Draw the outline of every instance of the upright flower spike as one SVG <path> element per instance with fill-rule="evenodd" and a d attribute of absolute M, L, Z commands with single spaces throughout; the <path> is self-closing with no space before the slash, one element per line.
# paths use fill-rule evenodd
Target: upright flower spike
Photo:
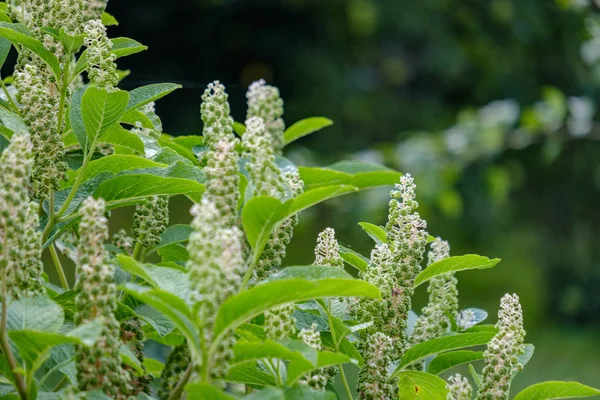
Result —
<path fill-rule="evenodd" d="M 418 204 L 415 200 L 415 185 L 413 179 L 408 173 L 401 178 L 400 182 L 391 193 L 392 198 L 389 204 L 389 214 L 386 229 L 387 238 L 393 255 L 395 268 L 394 275 L 394 301 L 396 313 L 396 324 L 389 334 L 393 339 L 397 352 L 406 348 L 408 340 L 406 336 L 406 330 L 408 317 L 411 306 L 411 298 L 414 292 L 414 279 L 421 270 L 420 264 L 423 258 L 428 236 L 426 229 L 426 223 L 417 212 Z M 401 352 L 395 355 L 400 356 Z"/>
<path fill-rule="evenodd" d="M 416 322 L 410 340 L 411 345 L 419 343 L 442 336 L 451 326 L 451 320 L 458 316 L 458 297 L 457 280 L 452 273 L 436 277 L 431 280 L 428 287 L 429 299 L 428 303 L 423 309 L 421 315 Z M 447 242 L 437 238 L 431 245 L 431 250 L 428 255 L 429 265 L 441 260 L 450 256 L 450 246 Z"/>
<path fill-rule="evenodd" d="M 299 381 L 299 384 L 310 387 L 315 390 L 319 391 L 323 391 L 328 382 L 329 377 L 325 369 L 318 369 L 308 374 L 304 375 Z M 313 323 L 310 329 L 302 329 L 297 337 L 307 345 L 318 351 L 322 351 L 322 346 L 320 332 L 316 330 L 317 324 Z"/>
<path fill-rule="evenodd" d="M 131 382 L 133 389 L 131 393 L 132 396 L 136 396 L 143 393 L 149 395 L 151 394 L 150 384 L 152 380 L 152 376 L 146 373 L 146 368 L 144 365 L 144 359 L 143 346 L 144 335 L 139 318 L 136 317 L 122 322 L 120 328 L 120 336 L 123 343 L 127 346 L 140 362 L 144 375 L 138 376 L 131 366 L 130 366 L 122 362 L 122 368 L 129 372 L 133 378 Z"/>
<path fill-rule="evenodd" d="M 282 262 L 286 255 L 287 248 L 293 236 L 293 230 L 300 220 L 297 213 L 283 222 L 273 233 L 267 242 L 259 260 L 255 272 L 256 278 L 259 280 L 266 278 L 277 268 L 281 266 Z M 292 192 L 294 198 L 303 192 L 303 182 L 297 172 L 291 172 L 284 176 Z"/>
<path fill-rule="evenodd" d="M 216 81 L 208 85 L 202 97 L 201 114 L 204 125 L 203 135 L 204 143 L 209 149 L 206 155 L 206 166 L 205 170 L 207 180 L 205 197 L 216 204 L 226 226 L 233 226 L 237 218 L 237 209 L 239 198 L 238 188 L 239 184 L 238 164 L 239 160 L 239 155 L 236 148 L 240 142 L 233 133 L 233 120 L 230 114 L 230 107 L 228 101 L 228 96 L 223 85 Z"/>
<path fill-rule="evenodd" d="M 212 340 L 212 332 L 211 328 L 218 308 L 224 300 L 239 288 L 241 276 L 239 274 L 243 269 L 241 234 L 237 228 L 222 228 L 220 220 L 220 213 L 213 203 L 204 198 L 201 203 L 193 206 L 191 212 L 194 217 L 192 224 L 193 231 L 190 237 L 188 245 L 189 258 L 188 266 L 192 288 L 192 300 L 198 304 L 198 319 L 204 327 L 204 340 L 209 344 Z M 233 335 L 221 342 L 220 346 L 213 359 L 204 359 L 195 360 L 197 364 L 209 363 L 204 367 L 209 370 L 212 378 L 221 378 L 226 374 L 229 361 L 232 357 Z"/>
<path fill-rule="evenodd" d="M 177 346 L 171 351 L 160 377 L 161 385 L 158 391 L 158 398 L 161 400 L 168 400 L 171 394 L 175 389 L 181 378 L 192 361 L 187 342 L 182 345 Z"/>
<path fill-rule="evenodd" d="M 90 197 L 83 202 L 80 211 L 82 217 L 79 228 L 80 238 L 78 247 L 77 280 L 75 287 L 76 295 L 75 302 L 77 309 L 75 319 L 77 326 L 98 319 L 103 322 L 103 331 L 100 340 L 93 346 L 78 346 L 76 352 L 77 374 L 80 390 L 85 391 L 100 390 L 113 399 L 127 399 L 134 388 L 130 385 L 131 377 L 122 367 L 119 352 L 121 344 L 119 324 L 114 315 L 116 308 L 116 286 L 113 280 L 114 269 L 107 261 L 107 255 L 103 245 L 108 236 L 108 231 L 104 200 Z"/>
<path fill-rule="evenodd" d="M 2 153 L 0 157 L 0 220 L 0 272 L 2 287 L 0 294 L 0 301 L 4 297 L 17 298 L 23 295 L 33 295 L 39 290 L 41 271 L 40 257 L 41 239 L 37 231 L 38 225 L 37 210 L 31 210 L 35 203 L 29 203 L 28 187 L 30 183 L 29 179 L 32 167 L 32 146 L 28 135 L 14 135 L 9 145 Z"/>
<path fill-rule="evenodd" d="M 314 264 L 319 265 L 337 267 L 343 267 L 343 260 L 340 255 L 339 250 L 339 245 L 336 239 L 334 229 L 330 228 L 327 228 L 319 234 L 317 240 L 317 245 L 315 248 L 315 259 Z"/>
<path fill-rule="evenodd" d="M 267 85 L 265 81 L 261 79 L 252 83 L 249 87 L 247 94 L 247 99 L 248 107 L 247 118 L 258 117 L 263 119 L 268 133 L 271 139 L 271 145 L 275 154 L 281 154 L 284 145 L 284 141 L 283 137 L 285 128 L 285 124 L 282 118 L 283 114 L 283 101 L 280 97 L 279 90 L 273 86 Z"/>
<path fill-rule="evenodd" d="M 134 243 L 134 239 L 130 236 L 127 233 L 124 229 L 120 229 L 118 232 L 113 235 L 112 241 L 115 247 L 131 255 L 133 249 Z"/>
<path fill-rule="evenodd" d="M 112 47 L 112 43 L 107 36 L 106 32 L 106 28 L 99 19 L 94 19 L 86 23 L 84 29 L 86 36 L 84 44 L 87 49 L 89 59 L 87 69 L 89 79 L 92 85 L 103 88 L 108 91 L 114 91 L 119 81 L 119 77 L 116 71 L 116 55 L 110 53 Z"/>
<path fill-rule="evenodd" d="M 64 152 L 64 146 L 57 129 L 58 97 L 48 88 L 54 85 L 50 82 L 49 74 L 45 67 L 34 64 L 26 64 L 14 73 L 14 84 L 18 91 L 16 97 L 22 108 L 22 115 L 31 135 L 31 140 L 33 144 L 34 159 L 32 179 L 36 196 L 40 198 L 46 197 L 50 190 L 57 190 L 60 186 L 60 181 L 66 177 L 67 164 L 62 159 Z"/>
<path fill-rule="evenodd" d="M 463 377 L 459 374 L 455 374 L 449 378 L 446 387 L 448 391 L 447 400 L 472 400 L 473 389 L 466 378 Z"/>
<path fill-rule="evenodd" d="M 147 203 L 136 206 L 136 210 L 134 215 L 133 222 L 132 231 L 135 237 L 146 249 L 160 244 L 162 233 L 166 230 L 169 220 L 169 195 L 162 195 L 160 196 L 153 196 L 148 199 Z"/>
<path fill-rule="evenodd" d="M 246 156 L 248 159 L 247 167 L 250 177 L 253 196 L 270 196 L 278 198 L 282 198 L 286 196 L 285 183 L 280 171 L 275 162 L 275 154 L 270 143 L 270 138 L 267 133 L 263 119 L 258 117 L 251 117 L 246 122 L 246 133 L 244 134 L 242 143 Z"/>
<path fill-rule="evenodd" d="M 380 332 L 369 336 L 363 351 L 364 364 L 358 375 L 357 391 L 359 400 L 390 400 L 398 398 L 396 383 L 388 378 L 388 373 L 393 357 L 394 347 L 391 338 Z"/>
<path fill-rule="evenodd" d="M 265 321 L 265 332 L 267 337 L 274 340 L 282 340 L 288 338 L 293 335 L 296 329 L 295 327 L 296 319 L 292 316 L 295 309 L 295 303 L 289 303 L 271 309 L 264 313 Z"/>
<path fill-rule="evenodd" d="M 101 20 L 102 14 L 106 8 L 108 0 L 84 0 L 83 16 L 87 20 Z"/>
<path fill-rule="evenodd" d="M 490 342 L 484 354 L 485 364 L 482 374 L 482 380 L 476 400 L 504 400 L 508 399 L 511 381 L 514 374 L 523 369 L 517 358 L 525 351 L 523 345 L 525 334 L 523 327 L 522 309 L 517 295 L 506 294 L 501 301 L 496 327 L 499 331 Z"/>

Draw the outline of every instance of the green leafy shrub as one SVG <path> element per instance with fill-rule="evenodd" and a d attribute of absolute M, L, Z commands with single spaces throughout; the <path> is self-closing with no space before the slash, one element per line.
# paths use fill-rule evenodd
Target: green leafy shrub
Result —
<path fill-rule="evenodd" d="M 117 59 L 146 49 L 131 38 L 108 39 L 105 27 L 116 21 L 103 11 L 106 2 L 21 1 L 3 2 L 0 14 L 0 59 L 5 61 L 12 44 L 19 51 L 12 84 L 4 85 L 0 113 L 3 152 L 0 161 L 0 295 L 2 303 L 0 326 L 0 395 L 7 398 L 38 399 L 114 398 L 207 399 L 259 398 L 294 399 L 335 399 L 333 382 L 339 378 L 343 388 L 339 395 L 353 397 L 343 366 L 353 364 L 360 368 L 357 390 L 359 399 L 471 399 L 508 399 L 511 381 L 533 355 L 533 346 L 526 343 L 519 297 L 508 294 L 501 299 L 497 325 L 481 325 L 488 314 L 478 309 L 459 310 L 456 272 L 494 267 L 500 260 L 474 255 L 451 257 L 449 244 L 428 234 L 426 222 L 419 216 L 413 178 L 383 167 L 359 162 L 341 162 L 325 168 L 298 167 L 282 156 L 285 145 L 332 123 L 323 117 L 307 118 L 285 129 L 282 102 L 277 89 L 259 80 L 248 89 L 248 112 L 245 125 L 232 120 L 224 86 L 217 81 L 209 85 L 202 99 L 203 136 L 174 137 L 164 133 L 153 103 L 179 87 L 174 84 L 152 84 L 127 92 L 116 87 L 125 74 L 116 68 Z M 334 197 L 374 187 L 393 184 L 386 227 L 360 223 L 376 244 L 369 258 L 339 245 L 331 227 L 317 238 L 314 265 L 281 267 L 301 211 Z M 517 400 L 593 396 L 600 391 L 575 383 L 546 381 L 517 394 Z M 135 205 L 131 234 L 120 230 L 109 243 L 108 220 L 112 209 Z M 190 225 L 169 225 L 168 201 L 177 194 L 192 200 Z M 456 373 L 446 381 L 439 376 L 454 367 L 483 359 L 485 368 L 479 373 L 470 365 L 472 383 Z M 419 316 L 410 309 L 414 289 L 428 282 L 430 300 Z M 48 249 L 62 285 L 49 283 L 40 256 Z M 64 272 L 57 247 L 75 263 L 75 281 Z M 149 343 L 169 351 L 167 360 L 154 359 L 144 345 Z M 467 350 L 486 345 L 486 351 Z M 427 252 L 428 267 L 421 268 Z"/>

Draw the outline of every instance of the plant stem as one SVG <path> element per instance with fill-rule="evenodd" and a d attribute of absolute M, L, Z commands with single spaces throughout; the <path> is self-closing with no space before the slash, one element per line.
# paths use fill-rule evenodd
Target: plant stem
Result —
<path fill-rule="evenodd" d="M 257 263 L 258 259 L 258 257 L 254 256 L 253 257 L 252 261 L 247 270 L 243 278 L 243 280 L 240 287 L 239 292 L 241 292 L 245 290 L 253 274 L 253 272 Z"/>
<path fill-rule="evenodd" d="M 181 394 L 183 390 L 191 376 L 193 368 L 193 364 L 191 361 L 187 368 L 184 373 L 184 374 L 173 391 L 168 398 L 168 400 L 178 400 L 182 398 Z"/>
<path fill-rule="evenodd" d="M 339 345 L 336 336 L 332 316 L 331 299 L 326 299 L 328 306 L 328 318 L 329 326 L 332 337 L 333 342 L 335 351 L 339 353 Z M 339 367 L 340 374 L 348 399 L 351 400 L 353 399 L 352 393 L 348 384 L 342 364 L 338 364 L 338 369 Z"/>
<path fill-rule="evenodd" d="M 10 94 L 4 83 L 4 82 L 0 76 L 0 84 L 4 92 L 8 99 L 10 104 L 13 106 L 14 110 L 18 112 L 19 109 L 17 105 Z"/>
<path fill-rule="evenodd" d="M 70 51 L 66 56 L 65 67 L 64 67 L 59 104 L 58 114 L 58 118 L 57 131 L 59 135 L 62 133 L 64 113 L 65 113 L 65 107 L 66 97 L 68 89 L 69 71 L 71 56 Z"/>
<path fill-rule="evenodd" d="M 54 243 L 51 243 L 49 247 L 50 252 L 58 274 L 59 278 L 61 282 L 61 286 L 66 289 L 69 289 L 69 285 L 63 268 L 61 263 L 57 252 Z"/>
<path fill-rule="evenodd" d="M 142 246 L 140 241 L 136 241 L 135 248 L 134 246 L 133 256 L 132 254 L 133 259 L 137 260 L 140 253 L 142 249 Z"/>
<path fill-rule="evenodd" d="M 22 400 L 27 400 L 27 389 L 22 375 L 16 372 L 15 372 L 18 367 L 16 359 L 12 351 L 10 346 L 6 329 L 7 321 L 7 312 L 8 312 L 6 288 L 3 288 L 2 299 L 2 315 L 0 325 L 0 345 L 3 353 L 7 361 L 14 379 L 16 388 Z"/>

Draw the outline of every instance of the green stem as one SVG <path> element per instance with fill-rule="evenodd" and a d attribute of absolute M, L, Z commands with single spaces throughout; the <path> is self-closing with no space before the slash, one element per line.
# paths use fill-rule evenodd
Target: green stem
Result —
<path fill-rule="evenodd" d="M 184 373 L 184 374 L 173 391 L 168 398 L 168 400 L 178 400 L 182 398 L 181 394 L 183 390 L 191 376 L 193 368 L 193 364 L 191 361 L 190 363 Z"/>
<path fill-rule="evenodd" d="M 13 99 L 5 85 L 5 84 L 1 77 L 0 78 L 0 84 L 9 102 L 16 112 L 18 112 L 19 109 L 16 103 Z"/>
<path fill-rule="evenodd" d="M 56 268 L 61 284 L 62 288 L 69 289 L 69 286 L 67 278 L 61 263 L 57 252 L 54 243 L 51 243 L 49 247 L 50 252 L 51 256 Z"/>
<path fill-rule="evenodd" d="M 143 247 L 141 253 L 139 261 L 143 263 L 145 260 L 148 250 L 146 247 Z"/>
<path fill-rule="evenodd" d="M 137 241 L 134 248 L 133 255 L 132 254 L 133 259 L 137 260 L 140 253 L 142 249 L 142 245 L 140 241 Z"/>
<path fill-rule="evenodd" d="M 253 274 L 253 272 L 255 268 L 258 261 L 258 257 L 254 255 L 252 261 L 247 270 L 243 278 L 243 280 L 240 287 L 239 292 L 241 292 L 245 290 Z"/>
<path fill-rule="evenodd" d="M 332 337 L 333 342 L 335 351 L 339 353 L 339 346 L 335 332 L 332 316 L 331 299 L 327 299 L 328 309 L 328 318 L 329 326 Z M 347 380 L 342 364 L 338 364 L 338 366 L 343 385 L 347 396 L 349 400 L 353 399 L 352 393 Z"/>
<path fill-rule="evenodd" d="M 7 326 L 7 315 L 8 309 L 6 288 L 3 286 L 2 301 L 2 314 L 0 324 L 0 346 L 9 366 L 14 379 L 15 385 L 21 399 L 23 400 L 27 400 L 27 390 L 25 382 L 22 375 L 16 372 L 18 367 L 16 359 L 12 351 L 8 338 L 6 326 Z"/>
<path fill-rule="evenodd" d="M 68 89 L 69 69 L 71 62 L 71 55 L 72 54 L 68 53 L 65 59 L 65 65 L 63 73 L 63 81 L 62 81 L 58 113 L 58 120 L 57 131 L 59 135 L 62 133 L 63 124 L 63 120 L 65 112 L 65 107 L 66 97 Z"/>

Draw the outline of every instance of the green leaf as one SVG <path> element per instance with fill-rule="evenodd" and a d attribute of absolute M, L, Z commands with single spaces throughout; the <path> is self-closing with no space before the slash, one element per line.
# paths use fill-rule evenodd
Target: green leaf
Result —
<path fill-rule="evenodd" d="M 155 378 L 159 378 L 165 366 L 164 364 L 157 360 L 148 357 L 144 357 L 144 361 L 143 364 L 147 372 L 148 373 Z"/>
<path fill-rule="evenodd" d="M 327 391 L 328 392 L 314 391 L 308 387 L 300 386 L 302 387 L 286 388 L 280 388 L 270 387 L 258 392 L 254 392 L 244 398 L 248 400 L 336 400 L 337 396 L 333 392 Z"/>
<path fill-rule="evenodd" d="M 3 66 L 9 53 L 12 46 L 11 42 L 8 40 L 4 38 L 0 38 L 0 68 Z"/>
<path fill-rule="evenodd" d="M 143 141 L 134 133 L 125 129 L 119 124 L 115 124 L 108 128 L 104 135 L 102 135 L 99 141 L 101 143 L 124 147 L 138 153 L 144 154 L 145 148 Z"/>
<path fill-rule="evenodd" d="M 416 276 L 414 286 L 415 288 L 435 277 L 449 273 L 475 269 L 485 269 L 492 268 L 501 261 L 497 258 L 493 259 L 477 255 L 468 254 L 468 255 L 449 257 L 430 265 Z"/>
<path fill-rule="evenodd" d="M 308 362 L 300 360 L 294 360 L 289 363 L 287 371 L 287 380 L 286 384 L 289 386 L 293 386 L 301 377 L 310 372 L 317 369 L 324 368 L 336 365 L 342 365 L 348 363 L 352 363 L 357 364 L 357 360 L 355 360 L 342 353 L 338 353 L 326 351 L 318 352 L 317 364 L 313 366 Z"/>
<path fill-rule="evenodd" d="M 234 122 L 233 127 L 234 132 L 240 136 L 241 136 L 246 132 L 246 128 L 244 124 L 239 122 Z"/>
<path fill-rule="evenodd" d="M 110 26 L 118 26 L 119 24 L 115 17 L 110 14 L 106 12 L 103 12 L 101 18 L 102 24 L 107 27 Z"/>
<path fill-rule="evenodd" d="M 62 44 L 65 50 L 69 54 L 75 54 L 80 50 L 84 43 L 84 34 L 74 36 L 67 33 L 62 28 L 59 33 L 59 37 Z"/>
<path fill-rule="evenodd" d="M 401 174 L 398 172 L 383 166 L 357 161 L 342 161 L 323 168 L 307 167 L 299 167 L 298 169 L 302 180 L 304 181 L 306 190 L 311 190 L 318 187 L 337 185 L 348 185 L 355 186 L 360 189 L 364 189 L 382 186 L 394 185 L 400 181 Z"/>
<path fill-rule="evenodd" d="M 411 364 L 428 356 L 451 350 L 487 344 L 496 334 L 493 332 L 479 332 L 477 333 L 464 333 L 447 336 L 429 340 L 425 342 L 415 345 L 410 348 L 405 352 L 395 373 L 396 375 L 402 369 Z"/>
<path fill-rule="evenodd" d="M 435 357 L 428 365 L 427 372 L 436 375 L 442 372 L 459 365 L 476 361 L 483 359 L 483 352 L 464 350 L 454 351 L 441 354 Z"/>
<path fill-rule="evenodd" d="M 442 379 L 434 375 L 418 371 L 404 371 L 399 376 L 399 380 L 398 384 L 399 390 L 399 399 L 406 400 L 445 400 L 447 395 L 446 382 Z"/>
<path fill-rule="evenodd" d="M 64 312 L 61 307 L 57 303 L 45 296 L 40 296 L 33 298 L 25 298 L 14 301 L 9 305 L 7 317 L 7 330 L 31 330 L 49 332 L 58 332 L 62 326 L 64 321 Z"/>
<path fill-rule="evenodd" d="M 380 298 L 380 294 L 377 288 L 363 281 L 354 279 L 332 278 L 317 280 L 312 280 L 298 278 L 268 282 L 237 294 L 228 299 L 219 309 L 215 322 L 214 333 L 217 337 L 271 308 L 283 304 L 325 297 L 335 297 L 346 296 Z M 311 267 L 306 267 L 308 275 Z"/>
<path fill-rule="evenodd" d="M 125 111 L 129 100 L 129 96 L 127 92 L 118 90 L 110 93 L 105 90 L 91 86 L 85 90 L 81 100 L 81 114 L 89 143 L 94 142 L 114 124 L 117 123 Z"/>
<path fill-rule="evenodd" d="M 147 304 L 143 304 L 135 308 L 135 313 L 152 327 L 160 337 L 168 336 L 176 327 L 171 321 L 156 309 Z"/>
<path fill-rule="evenodd" d="M 345 262 L 350 265 L 354 267 L 360 271 L 365 271 L 368 267 L 370 261 L 365 257 L 361 254 L 355 251 L 344 246 L 340 245 L 339 250 L 340 255 Z"/>
<path fill-rule="evenodd" d="M 387 243 L 387 234 L 385 230 L 379 226 L 366 222 L 360 222 L 359 224 L 364 231 L 378 244 L 382 244 Z"/>
<path fill-rule="evenodd" d="M 235 398 L 222 392 L 222 391 L 207 383 L 201 383 L 199 382 L 197 383 L 188 384 L 185 389 L 187 396 L 190 400 L 196 399 L 211 400 L 235 400 Z"/>
<path fill-rule="evenodd" d="M 308 135 L 318 131 L 324 128 L 333 124 L 333 121 L 323 117 L 311 117 L 299 121 L 295 123 L 287 129 L 284 134 L 284 144 L 287 145 L 292 142 L 300 138 Z"/>
<path fill-rule="evenodd" d="M 242 383 L 255 388 L 261 388 L 267 386 L 275 386 L 275 380 L 272 375 L 258 368 L 257 364 L 255 361 L 233 366 L 229 368 L 228 373 L 225 379 L 226 381 L 236 383 Z"/>
<path fill-rule="evenodd" d="M 191 346 L 191 350 L 194 352 L 199 352 L 200 340 L 199 335 L 194 324 L 189 308 L 185 302 L 178 297 L 172 294 L 162 290 L 150 289 L 134 284 L 127 284 L 123 289 L 125 293 L 130 295 L 142 302 L 151 306 L 160 312 L 172 321 L 186 338 Z"/>
<path fill-rule="evenodd" d="M 566 382 L 550 381 L 548 382 L 538 383 L 527 388 L 517 394 L 514 400 L 542 400 L 589 397 L 593 396 L 600 395 L 600 390 L 575 382 Z"/>
<path fill-rule="evenodd" d="M 139 87 L 129 92 L 130 99 L 127 106 L 127 110 L 138 108 L 149 103 L 157 100 L 167 95 L 177 89 L 181 88 L 181 85 L 172 83 L 157 83 Z"/>
<path fill-rule="evenodd" d="M 56 56 L 51 52 L 45 49 L 44 45 L 38 40 L 34 38 L 24 25 L 18 24 L 12 24 L 5 22 L 0 22 L 0 36 L 10 41 L 16 45 L 20 45 L 30 50 L 38 56 L 49 66 L 57 80 L 59 80 L 61 73 L 61 69 L 60 64 Z"/>
<path fill-rule="evenodd" d="M 271 340 L 267 340 L 263 342 L 252 342 L 241 340 L 235 344 L 233 349 L 234 355 L 232 362 L 235 364 L 246 363 L 250 361 L 256 361 L 260 359 L 279 359 L 288 361 L 295 360 L 308 363 L 312 365 L 316 364 L 317 360 L 317 351 L 300 341 L 296 340 L 291 340 L 286 343 L 282 343 Z"/>
<path fill-rule="evenodd" d="M 147 46 L 145 46 L 138 42 L 134 40 L 129 38 L 120 37 L 118 38 L 110 39 L 113 45 L 110 53 L 115 54 L 117 58 L 126 56 L 141 52 L 142 51 L 147 50 Z"/>
<path fill-rule="evenodd" d="M 167 165 L 158 163 L 139 156 L 127 155 L 110 155 L 96 160 L 90 161 L 84 173 L 83 182 L 87 181 L 103 173 L 118 174 L 125 171 L 136 170 L 147 168 L 162 168 L 167 167 Z M 68 187 L 72 186 L 80 170 L 69 172 L 71 179 L 64 184 L 64 187 Z"/>
<path fill-rule="evenodd" d="M 188 241 L 189 237 L 193 230 L 191 226 L 186 224 L 177 224 L 169 227 L 160 235 L 161 239 L 160 243 L 157 247 L 159 248 L 168 246 L 174 244 L 179 243 L 183 243 Z"/>
<path fill-rule="evenodd" d="M 141 363 L 135 354 L 131 350 L 127 345 L 121 345 L 119 352 L 120 357 L 122 362 L 127 365 L 134 369 L 139 376 L 143 375 L 144 371 Z"/>
<path fill-rule="evenodd" d="M 475 370 L 472 364 L 469 364 L 468 370 L 469 368 L 469 373 L 473 379 L 477 388 L 479 388 L 481 385 L 481 377 Z"/>

